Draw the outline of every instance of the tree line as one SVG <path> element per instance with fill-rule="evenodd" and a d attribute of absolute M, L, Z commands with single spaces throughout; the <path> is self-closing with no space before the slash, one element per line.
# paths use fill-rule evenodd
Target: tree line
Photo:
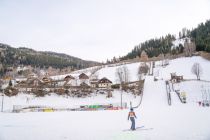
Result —
<path fill-rule="evenodd" d="M 1 48 L 0 57 L 0 64 L 1 66 L 0 71 L 0 75 L 3 75 L 6 71 L 8 67 L 16 67 L 19 65 L 30 65 L 33 67 L 46 68 L 50 67 L 62 69 L 67 67 L 71 67 L 73 69 L 80 69 L 89 67 L 98 64 L 97 62 L 89 61 L 87 61 L 74 57 L 64 54 L 49 52 L 40 52 L 27 48 L 14 48 L 6 44 L 1 44 L 0 42 L 0 50 Z"/>
<path fill-rule="evenodd" d="M 184 47 L 182 44 L 179 44 L 179 46 L 175 48 L 172 48 L 173 44 L 172 42 L 177 39 L 176 38 L 175 35 L 174 35 L 169 34 L 164 37 L 157 38 L 148 40 L 134 47 L 131 52 L 130 52 L 126 55 L 120 58 L 120 60 L 132 59 L 137 57 L 140 56 L 140 55 L 143 50 L 147 53 L 149 57 L 152 57 L 157 56 L 161 54 L 168 54 L 166 53 L 172 54 L 183 53 Z M 196 47 L 196 51 L 203 51 L 210 52 L 210 20 L 208 20 L 204 23 L 202 23 L 197 26 L 197 28 L 191 30 L 184 28 L 179 32 L 179 39 L 185 38 L 187 37 L 189 38 L 195 43 Z"/>
<path fill-rule="evenodd" d="M 190 37 L 195 41 L 196 46 L 196 50 L 199 51 L 203 51 L 210 52 L 210 20 L 208 20 L 204 23 L 199 24 L 197 28 L 193 29 L 190 33 Z"/>
<path fill-rule="evenodd" d="M 125 56 L 120 59 L 122 60 L 131 59 L 135 58 L 140 55 L 143 50 L 147 53 L 149 57 L 154 57 L 154 56 L 156 57 L 161 54 L 166 54 L 170 52 L 171 51 L 172 41 L 176 40 L 175 39 L 175 36 L 170 34 L 169 34 L 164 37 L 157 38 L 148 40 L 134 47 L 134 49 Z"/>

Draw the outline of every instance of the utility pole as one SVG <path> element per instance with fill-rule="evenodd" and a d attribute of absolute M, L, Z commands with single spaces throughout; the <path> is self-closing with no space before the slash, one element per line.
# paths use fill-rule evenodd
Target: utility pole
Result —
<path fill-rule="evenodd" d="M 122 85 L 121 87 L 121 110 L 122 108 Z"/>
<path fill-rule="evenodd" d="M 132 102 L 130 100 L 130 108 L 134 108 L 132 106 Z"/>
<path fill-rule="evenodd" d="M 1 112 L 3 112 L 3 108 L 4 96 L 4 88 L 3 90 L 2 97 L 2 101 Z"/>
<path fill-rule="evenodd" d="M 123 92 L 122 83 L 121 84 L 121 88 L 120 86 L 121 90 L 121 110 L 123 106 L 123 102 L 122 104 L 123 100 L 122 102 L 122 96 Z"/>

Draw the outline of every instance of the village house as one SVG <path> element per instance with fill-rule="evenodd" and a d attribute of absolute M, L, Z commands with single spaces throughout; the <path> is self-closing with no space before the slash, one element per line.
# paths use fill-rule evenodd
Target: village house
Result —
<path fill-rule="evenodd" d="M 176 73 L 171 73 L 171 79 L 170 79 L 172 83 L 175 83 L 183 81 L 183 76 L 177 76 Z"/>
<path fill-rule="evenodd" d="M 89 81 L 89 75 L 88 77 L 85 73 L 81 73 L 79 76 L 79 85 L 84 82 L 85 83 L 88 85 L 90 85 L 90 81 L 89 83 L 90 79 Z"/>
<path fill-rule="evenodd" d="M 24 81 L 18 81 L 16 85 L 15 86 L 20 88 L 21 87 L 26 87 L 27 85 L 27 84 L 26 80 L 22 80 Z"/>
<path fill-rule="evenodd" d="M 51 83 L 52 81 L 52 79 L 46 76 L 42 78 L 43 83 Z"/>
<path fill-rule="evenodd" d="M 17 76 L 19 77 L 15 77 L 14 82 L 15 80 L 15 84 L 17 84 L 23 81 L 26 81 L 28 79 L 26 77 L 22 76 Z"/>
<path fill-rule="evenodd" d="M 108 79 L 105 77 L 103 78 L 98 81 L 98 87 L 101 88 L 111 88 L 112 82 Z"/>
<path fill-rule="evenodd" d="M 68 75 L 64 77 L 64 81 L 69 81 L 76 78 L 72 77 L 74 76 Z"/>
<path fill-rule="evenodd" d="M 65 81 L 64 82 L 64 77 L 60 76 L 51 76 L 49 77 L 53 80 L 51 82 L 54 87 L 60 87 L 64 85 Z"/>
<path fill-rule="evenodd" d="M 32 78 L 37 78 L 38 77 L 37 74 L 33 73 L 29 73 L 31 74 L 28 74 L 27 78 L 29 79 Z"/>
<path fill-rule="evenodd" d="M 83 81 L 80 85 L 81 88 L 90 88 L 90 86 L 84 82 Z"/>
<path fill-rule="evenodd" d="M 27 80 L 26 84 L 27 82 L 27 86 L 32 87 L 36 87 L 44 85 L 43 84 L 43 82 L 37 78 L 36 77 L 34 78 L 27 79 Z"/>
<path fill-rule="evenodd" d="M 8 84 L 9 82 L 12 78 L 13 77 L 7 75 L 2 78 L 4 84 Z"/>
<path fill-rule="evenodd" d="M 93 88 L 97 88 L 98 86 L 98 79 L 92 79 L 90 82 L 90 86 Z"/>
<path fill-rule="evenodd" d="M 43 82 L 37 78 L 35 77 L 29 77 L 31 78 L 27 78 L 27 80 L 24 80 L 17 82 L 18 83 L 14 86 L 21 88 L 30 88 L 43 86 Z"/>
<path fill-rule="evenodd" d="M 26 71 L 28 70 L 29 73 L 29 68 L 25 66 L 20 66 L 22 65 L 18 66 L 16 70 L 17 72 Z"/>
<path fill-rule="evenodd" d="M 64 77 L 64 81 L 65 81 L 63 86 L 76 86 L 76 80 L 73 76 L 69 75 L 68 75 Z"/>

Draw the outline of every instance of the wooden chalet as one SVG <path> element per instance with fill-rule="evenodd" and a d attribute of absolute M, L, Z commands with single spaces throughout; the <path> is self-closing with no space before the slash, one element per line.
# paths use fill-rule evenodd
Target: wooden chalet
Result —
<path fill-rule="evenodd" d="M 90 78 L 84 73 L 83 73 L 79 75 L 79 79 L 83 79 L 86 80 Z"/>
<path fill-rule="evenodd" d="M 90 82 L 90 86 L 93 88 L 97 88 L 98 86 L 98 79 L 92 79 Z"/>
<path fill-rule="evenodd" d="M 27 80 L 18 82 L 15 86 L 21 88 L 30 88 L 39 87 L 43 86 L 43 82 L 37 78 L 28 78 Z"/>
<path fill-rule="evenodd" d="M 68 87 L 72 87 L 77 86 L 77 81 L 74 77 L 70 76 L 71 77 L 64 78 L 65 81 L 63 86 Z"/>
<path fill-rule="evenodd" d="M 26 87 L 27 86 L 27 82 L 25 81 L 21 81 L 19 82 L 14 86 L 19 87 Z"/>
<path fill-rule="evenodd" d="M 69 81 L 76 78 L 72 77 L 74 76 L 68 75 L 67 75 L 64 79 L 64 81 Z"/>
<path fill-rule="evenodd" d="M 43 77 L 42 80 L 44 83 L 51 83 L 52 81 L 52 79 L 48 77 Z"/>
<path fill-rule="evenodd" d="M 83 73 L 79 75 L 79 79 L 78 84 L 79 85 L 83 83 L 87 83 L 85 84 L 90 85 L 90 80 L 88 76 L 85 74 Z"/>
<path fill-rule="evenodd" d="M 31 79 L 36 78 L 38 77 L 37 74 L 33 73 L 31 73 L 26 77 L 29 78 L 33 78 Z"/>
<path fill-rule="evenodd" d="M 111 88 L 112 82 L 113 81 L 111 81 L 105 77 L 103 78 L 98 81 L 98 87 L 101 88 Z"/>
<path fill-rule="evenodd" d="M 183 76 L 177 76 L 176 73 L 171 73 L 171 79 L 170 80 L 174 83 L 180 82 L 183 81 Z"/>
<path fill-rule="evenodd" d="M 39 87 L 43 85 L 43 82 L 37 78 L 29 78 L 31 79 L 27 79 L 26 83 L 28 87 Z"/>
<path fill-rule="evenodd" d="M 87 83 L 83 82 L 80 84 L 81 89 L 82 88 L 90 88 L 90 87 Z"/>

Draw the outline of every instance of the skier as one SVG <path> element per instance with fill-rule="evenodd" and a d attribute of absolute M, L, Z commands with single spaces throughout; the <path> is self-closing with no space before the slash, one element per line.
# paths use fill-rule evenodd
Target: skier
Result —
<path fill-rule="evenodd" d="M 129 119 L 131 120 L 132 124 L 131 124 L 131 130 L 135 130 L 135 118 L 137 118 L 134 111 L 133 111 L 133 108 L 131 108 L 129 114 L 128 114 L 128 121 Z M 134 118 L 135 117 L 135 118 Z"/>

